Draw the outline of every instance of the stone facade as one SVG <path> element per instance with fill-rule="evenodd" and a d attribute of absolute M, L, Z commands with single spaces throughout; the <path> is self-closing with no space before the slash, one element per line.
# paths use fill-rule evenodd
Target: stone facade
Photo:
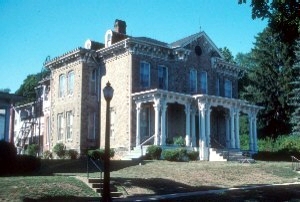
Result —
<path fill-rule="evenodd" d="M 79 48 L 46 62 L 45 67 L 51 70 L 50 86 L 51 90 L 50 131 L 50 151 L 57 142 L 63 142 L 68 149 L 75 149 L 83 154 L 88 148 L 103 147 L 105 143 L 106 104 L 102 91 L 108 81 L 114 89 L 114 95 L 110 104 L 110 143 L 112 148 L 122 148 L 129 151 L 134 147 L 147 144 L 166 145 L 175 137 L 181 136 L 185 138 L 186 146 L 199 150 L 201 160 L 209 160 L 209 149 L 220 145 L 224 147 L 239 150 L 239 117 L 242 112 L 249 115 L 250 141 L 249 150 L 257 152 L 256 117 L 259 107 L 252 105 L 246 101 L 238 99 L 238 80 L 243 72 L 238 66 L 225 61 L 218 48 L 204 32 L 197 33 L 169 44 L 146 37 L 134 37 L 126 35 L 126 25 L 124 21 L 116 20 L 114 26 L 116 30 L 108 30 L 105 34 L 105 40 L 104 44 L 88 40 L 84 48 Z M 69 85 L 71 81 L 72 93 L 69 93 Z M 70 124 L 70 112 L 73 119 Z M 68 75 L 73 72 L 73 77 Z"/>

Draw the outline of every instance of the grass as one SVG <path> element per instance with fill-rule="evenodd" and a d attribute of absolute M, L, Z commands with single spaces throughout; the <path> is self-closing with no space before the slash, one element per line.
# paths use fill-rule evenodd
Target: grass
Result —
<path fill-rule="evenodd" d="M 141 164 L 123 161 L 111 161 L 111 181 L 129 197 L 136 196 L 156 195 L 206 190 L 267 184 L 294 182 L 299 180 L 299 173 L 292 171 L 290 162 L 267 162 L 259 161 L 254 164 L 243 164 L 228 162 L 202 162 L 198 161 L 192 162 L 145 161 Z M 9 201 L 52 200 L 62 199 L 65 201 L 83 201 L 87 199 L 96 198 L 98 195 L 86 185 L 72 175 L 86 177 L 86 162 L 81 160 L 60 160 L 44 161 L 43 159 L 41 169 L 32 176 L 23 176 L 19 177 L 13 176 L 0 178 L 0 201 L 5 200 Z M 254 190 L 237 190 L 214 195 L 209 195 L 177 199 L 183 201 L 211 200 L 223 198 L 229 201 L 243 197 L 249 198 L 263 195 L 262 191 Z M 295 187 L 290 192 L 281 186 L 279 190 L 283 190 L 291 196 L 297 196 L 300 200 L 300 192 L 293 192 L 300 189 L 300 185 Z M 280 193 L 272 188 L 265 189 L 269 194 Z M 100 173 L 92 172 L 90 177 L 98 177 Z M 265 196 L 271 196 L 267 194 Z"/>

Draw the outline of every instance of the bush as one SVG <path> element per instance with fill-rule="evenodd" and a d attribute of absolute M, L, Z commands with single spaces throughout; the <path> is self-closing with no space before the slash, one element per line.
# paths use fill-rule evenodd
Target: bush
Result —
<path fill-rule="evenodd" d="M 22 174 L 29 173 L 35 171 L 40 168 L 41 164 L 41 163 L 40 159 L 34 156 L 28 155 L 18 155 L 16 159 L 15 166 L 15 170 L 14 174 Z"/>
<path fill-rule="evenodd" d="M 47 150 L 43 152 L 43 158 L 46 159 L 52 159 L 52 153 L 48 150 Z"/>
<path fill-rule="evenodd" d="M 32 144 L 28 145 L 28 146 L 26 150 L 26 154 L 32 156 L 36 156 L 39 150 L 39 146 L 36 144 Z"/>
<path fill-rule="evenodd" d="M 185 147 L 185 139 L 181 136 L 177 137 L 174 137 L 173 139 L 174 145 L 179 145 L 177 146 Z"/>
<path fill-rule="evenodd" d="M 190 160 L 189 155 L 186 149 L 184 148 L 180 148 L 176 149 L 167 149 L 162 151 L 163 160 L 164 159 L 168 161 L 186 161 Z M 194 152 L 188 152 L 191 153 L 193 155 L 195 155 Z M 198 158 L 198 157 L 199 156 L 195 157 Z"/>
<path fill-rule="evenodd" d="M 167 160 L 168 161 L 178 161 L 179 157 L 179 154 L 177 150 L 171 149 L 165 149 L 167 150 L 163 150 L 162 153 L 163 159 Z"/>
<path fill-rule="evenodd" d="M 65 155 L 68 159 L 69 158 L 73 160 L 78 158 L 78 152 L 76 150 L 72 149 L 68 150 L 65 151 Z"/>
<path fill-rule="evenodd" d="M 104 159 L 104 155 L 105 151 L 104 149 L 96 149 L 94 150 L 88 150 L 88 156 L 95 160 L 102 160 Z M 113 150 L 111 147 L 110 152 L 110 158 L 113 158 L 115 154 L 114 148 Z"/>
<path fill-rule="evenodd" d="M 157 160 L 160 159 L 162 151 L 161 147 L 154 145 L 152 145 L 148 147 L 147 150 L 146 156 L 150 158 L 151 159 Z"/>
<path fill-rule="evenodd" d="M 14 167 L 16 159 L 17 153 L 15 146 L 12 144 L 3 140 L 1 140 L 0 143 L 0 175 L 5 175 L 13 172 Z"/>
<path fill-rule="evenodd" d="M 199 152 L 197 151 L 190 151 L 186 153 L 188 154 L 187 155 L 189 159 L 189 160 L 194 161 L 198 160 L 199 154 Z"/>
<path fill-rule="evenodd" d="M 58 143 L 53 147 L 53 151 L 59 158 L 63 158 L 65 155 L 65 147 L 63 143 Z"/>

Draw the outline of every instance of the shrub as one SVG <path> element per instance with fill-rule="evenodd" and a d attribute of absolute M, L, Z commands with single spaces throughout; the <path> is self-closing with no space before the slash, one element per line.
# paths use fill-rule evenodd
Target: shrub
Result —
<path fill-rule="evenodd" d="M 52 153 L 48 150 L 47 150 L 43 152 L 43 158 L 46 159 L 52 159 Z"/>
<path fill-rule="evenodd" d="M 76 150 L 72 149 L 68 150 L 65 151 L 65 156 L 68 158 L 73 159 L 71 160 L 77 159 L 78 155 L 78 152 Z"/>
<path fill-rule="evenodd" d="M 94 150 L 88 150 L 88 156 L 95 160 L 102 160 L 104 159 L 104 155 L 105 151 L 104 149 L 96 149 Z M 115 154 L 114 148 L 113 150 L 111 147 L 110 152 L 110 158 L 113 158 Z"/>
<path fill-rule="evenodd" d="M 197 151 L 190 151 L 186 153 L 188 154 L 187 155 L 189 159 L 189 160 L 194 161 L 198 160 L 199 154 L 199 152 Z"/>
<path fill-rule="evenodd" d="M 13 174 L 20 174 L 29 173 L 34 171 L 40 168 L 41 164 L 41 163 L 40 159 L 34 156 L 28 155 L 18 155 L 16 159 L 15 166 L 15 173 Z"/>
<path fill-rule="evenodd" d="M 162 153 L 163 159 L 167 160 L 168 161 L 178 161 L 179 157 L 179 154 L 177 150 L 171 149 L 165 149 L 167 150 L 163 150 Z"/>
<path fill-rule="evenodd" d="M 181 136 L 177 136 L 179 137 L 174 137 L 173 139 L 174 145 L 177 145 L 183 147 L 185 146 L 185 139 Z"/>
<path fill-rule="evenodd" d="M 26 154 L 32 156 L 36 156 L 39 150 L 39 145 L 35 144 L 32 144 L 28 145 L 28 146 L 26 150 Z"/>
<path fill-rule="evenodd" d="M 150 157 L 148 158 L 156 160 L 160 159 L 162 151 L 161 147 L 154 145 L 152 145 L 148 147 L 147 150 L 147 154 L 146 152 L 147 157 Z"/>
<path fill-rule="evenodd" d="M 53 147 L 53 151 L 59 158 L 63 158 L 65 154 L 65 147 L 63 143 L 58 143 Z"/>
<path fill-rule="evenodd" d="M 13 172 L 14 167 L 16 159 L 17 153 L 15 146 L 12 144 L 3 140 L 1 140 L 0 143 L 0 175 L 3 175 L 8 174 Z"/>
<path fill-rule="evenodd" d="M 274 151 L 274 141 L 272 138 L 268 137 L 264 138 L 266 139 L 259 139 L 258 141 L 258 145 L 259 151 L 263 151 L 272 152 Z"/>

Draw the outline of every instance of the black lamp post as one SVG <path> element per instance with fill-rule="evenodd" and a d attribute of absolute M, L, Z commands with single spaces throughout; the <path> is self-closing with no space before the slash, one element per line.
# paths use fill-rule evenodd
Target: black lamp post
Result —
<path fill-rule="evenodd" d="M 107 103 L 106 106 L 106 121 L 105 140 L 105 144 L 104 163 L 104 181 L 103 186 L 102 201 L 105 202 L 111 201 L 110 190 L 110 102 L 113 96 L 114 89 L 111 86 L 109 82 L 108 82 L 103 90 L 104 97 Z"/>

